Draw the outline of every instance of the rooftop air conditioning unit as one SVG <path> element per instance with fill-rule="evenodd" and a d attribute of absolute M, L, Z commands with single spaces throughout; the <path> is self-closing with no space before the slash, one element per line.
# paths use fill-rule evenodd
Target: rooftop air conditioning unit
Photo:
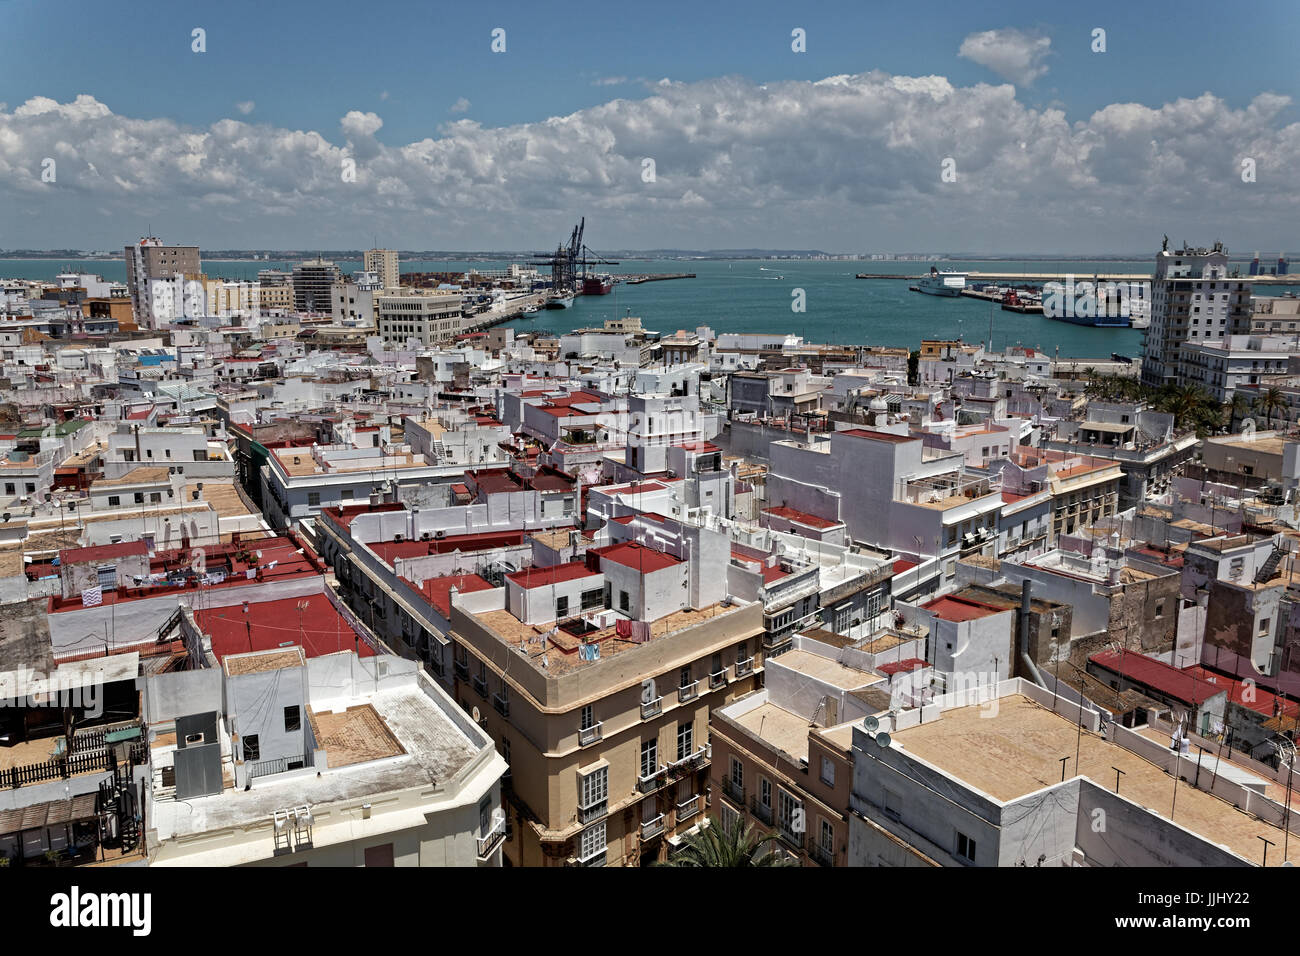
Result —
<path fill-rule="evenodd" d="M 421 541 L 427 541 L 431 540 L 432 535 L 427 531 L 421 533 L 420 538 Z"/>

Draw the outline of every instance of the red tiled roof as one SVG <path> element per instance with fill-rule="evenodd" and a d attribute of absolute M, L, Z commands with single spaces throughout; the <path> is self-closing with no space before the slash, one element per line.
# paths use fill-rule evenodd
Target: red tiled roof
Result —
<path fill-rule="evenodd" d="M 952 596 L 944 596 L 922 605 L 922 608 L 929 611 L 942 620 L 961 622 L 982 618 L 1001 612 L 1003 609 L 964 598 Z"/>
<path fill-rule="evenodd" d="M 1253 684 L 1248 684 L 1236 678 L 1219 674 L 1200 666 L 1190 666 L 1182 670 L 1208 682 L 1228 689 L 1228 699 L 1239 705 L 1271 718 L 1279 714 L 1294 718 L 1300 716 L 1300 703 L 1282 698 Z"/>
<path fill-rule="evenodd" d="M 877 670 L 883 674 L 891 676 L 897 673 L 914 671 L 928 666 L 927 662 L 921 659 L 915 658 L 911 658 L 900 661 L 885 663 L 877 666 Z"/>
<path fill-rule="evenodd" d="M 60 565 L 74 564 L 101 561 L 134 555 L 148 555 L 148 548 L 142 540 L 90 547 L 66 549 L 59 552 Z"/>
<path fill-rule="evenodd" d="M 624 542 L 594 549 L 588 553 L 621 565 L 646 573 L 656 572 L 682 563 L 679 558 L 634 542 Z"/>
<path fill-rule="evenodd" d="M 888 442 L 895 444 L 921 440 L 918 436 L 906 435 L 901 435 L 860 428 L 856 428 L 831 433 Z"/>
<path fill-rule="evenodd" d="M 360 657 L 374 656 L 375 652 L 357 633 L 326 596 L 318 594 L 307 598 L 287 598 L 263 602 L 250 602 L 246 614 L 242 605 L 200 610 L 196 613 L 197 622 L 205 633 L 211 635 L 213 655 L 220 661 L 227 655 L 274 649 L 287 645 L 300 645 L 309 658 L 342 651 L 356 651 Z"/>
<path fill-rule="evenodd" d="M 507 575 L 507 579 L 526 590 L 591 576 L 595 576 L 599 573 L 588 568 L 583 562 L 571 562 L 566 564 L 543 567 L 530 567 Z"/>
<path fill-rule="evenodd" d="M 450 590 L 454 586 L 460 594 L 492 589 L 493 585 L 477 574 L 461 574 L 426 579 L 419 589 L 434 608 L 447 620 L 450 616 Z"/>
<path fill-rule="evenodd" d="M 405 505 L 398 503 L 384 503 L 377 505 L 362 504 L 335 507 L 323 509 L 321 515 L 329 519 L 343 530 L 348 531 L 353 520 L 361 514 L 405 510 Z"/>
<path fill-rule="evenodd" d="M 809 514 L 787 507 L 782 506 L 763 509 L 764 513 L 796 523 L 821 530 L 839 526 L 843 522 L 833 521 Z"/>
<path fill-rule="evenodd" d="M 1089 661 L 1108 671 L 1115 673 L 1130 681 L 1144 685 L 1178 701 L 1198 705 L 1211 698 L 1230 689 L 1223 684 L 1216 684 L 1200 678 L 1190 669 L 1180 669 L 1145 655 L 1123 649 L 1119 651 L 1108 650 L 1095 653 L 1089 657 Z"/>

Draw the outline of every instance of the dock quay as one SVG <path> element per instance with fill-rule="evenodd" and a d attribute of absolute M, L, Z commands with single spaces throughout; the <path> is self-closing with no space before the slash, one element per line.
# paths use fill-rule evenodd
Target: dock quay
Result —
<path fill-rule="evenodd" d="M 1083 280 L 1106 282 L 1150 282 L 1153 276 L 1149 273 L 1058 273 L 998 272 L 964 272 L 968 282 L 1063 282 L 1072 277 L 1076 283 Z M 1278 285 L 1300 285 L 1300 273 L 1289 273 L 1281 276 L 1271 275 L 1239 276 L 1257 286 Z M 856 279 L 879 279 L 915 281 L 924 277 L 920 275 L 858 273 Z"/>
<path fill-rule="evenodd" d="M 466 334 L 482 331 L 492 327 L 506 323 L 520 317 L 528 306 L 533 305 L 540 309 L 544 306 L 546 294 L 536 294 L 517 299 L 509 304 L 507 308 L 497 312 L 483 312 L 471 317 L 473 322 L 464 326 L 461 334 Z"/>
<path fill-rule="evenodd" d="M 662 281 L 677 279 L 696 278 L 696 273 L 675 273 L 671 274 L 637 274 L 618 277 L 627 284 L 640 284 L 645 282 Z"/>

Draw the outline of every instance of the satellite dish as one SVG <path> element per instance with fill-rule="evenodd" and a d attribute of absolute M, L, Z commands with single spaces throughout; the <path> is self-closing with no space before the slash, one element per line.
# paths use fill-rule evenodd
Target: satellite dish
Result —
<path fill-rule="evenodd" d="M 881 749 L 888 749 L 891 744 L 891 738 L 889 734 L 885 732 L 880 732 L 875 737 L 875 741 Z"/>
<path fill-rule="evenodd" d="M 879 722 L 877 718 L 873 716 L 867 716 L 864 720 L 864 727 L 867 732 L 876 732 L 879 726 Z"/>
<path fill-rule="evenodd" d="M 477 706 L 472 707 L 472 718 L 477 724 L 481 718 L 480 712 Z"/>

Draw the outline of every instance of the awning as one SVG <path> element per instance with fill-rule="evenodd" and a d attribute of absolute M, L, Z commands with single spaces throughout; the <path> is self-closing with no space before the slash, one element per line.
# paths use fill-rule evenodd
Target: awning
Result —
<path fill-rule="evenodd" d="M 27 830 L 68 824 L 96 818 L 96 793 L 86 793 L 67 800 L 44 802 L 23 807 L 0 811 L 0 835 L 12 834 Z"/>

